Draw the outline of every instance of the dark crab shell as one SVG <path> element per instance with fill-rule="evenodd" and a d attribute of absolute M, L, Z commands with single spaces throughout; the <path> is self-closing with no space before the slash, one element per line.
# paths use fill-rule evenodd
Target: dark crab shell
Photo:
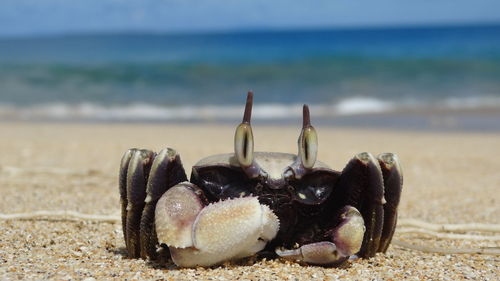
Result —
<path fill-rule="evenodd" d="M 287 153 L 273 152 L 254 152 L 254 160 L 259 166 L 262 171 L 268 177 L 264 178 L 249 179 L 242 169 L 234 153 L 220 154 L 209 156 L 198 161 L 193 167 L 191 175 L 191 181 L 207 190 L 212 198 L 219 199 L 232 198 L 253 195 L 263 198 L 267 195 L 286 196 L 290 202 L 294 200 L 303 204 L 312 205 L 317 205 L 323 203 L 331 192 L 330 184 L 326 184 L 325 179 L 331 182 L 332 178 L 337 178 L 339 173 L 332 170 L 324 163 L 320 161 L 316 161 L 313 167 L 301 181 L 297 181 L 288 176 L 289 167 L 297 163 L 297 155 Z M 272 207 L 279 202 L 266 202 Z"/>

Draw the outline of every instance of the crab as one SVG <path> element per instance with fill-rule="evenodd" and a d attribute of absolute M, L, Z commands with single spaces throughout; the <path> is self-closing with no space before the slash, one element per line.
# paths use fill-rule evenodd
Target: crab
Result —
<path fill-rule="evenodd" d="M 142 149 L 130 149 L 122 156 L 119 178 L 123 231 L 128 257 L 158 260 L 163 257 L 169 257 L 179 267 L 212 266 L 230 260 L 251 256 L 256 254 L 268 257 L 278 257 L 320 266 L 339 266 L 352 257 L 371 258 L 378 252 L 385 252 L 390 244 L 397 222 L 397 212 L 402 186 L 402 173 L 398 158 L 394 153 L 384 153 L 375 158 L 372 154 L 365 152 L 355 155 L 341 172 L 333 170 L 317 159 L 318 145 L 318 136 L 311 123 L 308 105 L 303 106 L 303 125 L 298 141 L 298 155 L 276 152 L 254 152 L 254 140 L 250 122 L 253 98 L 253 94 L 249 91 L 242 123 L 236 129 L 233 153 L 213 155 L 202 159 L 193 166 L 189 182 L 178 154 L 174 149 L 166 148 L 157 153 Z"/>

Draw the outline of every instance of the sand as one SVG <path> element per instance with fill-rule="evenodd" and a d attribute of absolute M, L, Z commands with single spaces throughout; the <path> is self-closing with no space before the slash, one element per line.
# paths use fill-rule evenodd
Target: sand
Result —
<path fill-rule="evenodd" d="M 0 279 L 99 280 L 103 279 L 230 280 L 421 280 L 425 279 L 442 280 L 497 280 L 500 275 L 500 257 L 491 255 L 445 255 L 424 253 L 391 246 L 387 253 L 368 260 L 352 260 L 346 268 L 325 268 L 282 261 L 257 261 L 250 259 L 210 268 L 180 269 L 170 263 L 162 266 L 154 263 L 126 258 L 120 223 L 38 219 L 34 220 L 0 220 Z M 234 126 L 213 125 L 69 124 L 20 123 L 0 123 L 0 213 L 16 213 L 43 210 L 71 210 L 92 214 L 119 215 L 119 204 L 117 182 L 118 165 L 123 152 L 129 147 L 141 147 L 157 150 L 169 146 L 178 149 L 187 170 L 200 158 L 212 154 L 232 151 Z M 459 132 L 417 132 L 368 129 L 343 129 L 319 126 L 319 159 L 340 170 L 356 152 L 369 151 L 375 154 L 388 151 L 397 152 L 402 162 L 405 180 L 399 218 L 415 218 L 436 223 L 480 223 L 500 224 L 500 135 Z M 256 150 L 269 151 L 295 152 L 299 127 L 276 127 L 256 126 L 254 130 Z M 395 238 L 415 244 L 454 248 L 481 247 L 500 247 L 499 241 L 475 241 L 438 239 L 423 235 L 396 233 Z"/>

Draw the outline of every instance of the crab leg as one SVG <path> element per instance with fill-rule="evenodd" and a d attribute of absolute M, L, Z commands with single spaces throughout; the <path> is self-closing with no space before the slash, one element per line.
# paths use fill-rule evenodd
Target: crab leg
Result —
<path fill-rule="evenodd" d="M 154 225 L 154 214 L 156 205 L 161 196 L 171 187 L 179 183 L 187 180 L 187 178 L 179 156 L 175 150 L 169 148 L 165 148 L 159 152 L 159 153 L 153 161 L 147 184 L 146 193 L 145 204 L 140 223 L 140 235 L 141 257 L 145 259 L 149 258 L 153 260 L 157 258 L 156 247 L 158 243 Z"/>
<path fill-rule="evenodd" d="M 123 156 L 121 160 L 119 175 L 119 189 L 120 195 L 121 211 L 122 227 L 124 239 L 126 244 L 128 244 L 128 240 L 126 235 L 127 215 L 127 207 L 128 203 L 127 196 L 127 173 L 130 160 L 133 155 L 137 149 L 133 148 L 126 151 Z"/>
<path fill-rule="evenodd" d="M 240 258 L 252 255 L 263 249 L 268 241 L 274 238 L 277 233 L 279 225 L 278 219 L 266 205 L 261 205 L 256 197 L 243 197 L 221 201 L 207 205 L 203 191 L 193 184 L 186 181 L 170 188 L 158 201 L 155 213 L 155 224 L 159 242 L 168 245 L 172 259 L 178 266 L 188 267 L 201 266 L 210 266 L 227 260 Z"/>
<path fill-rule="evenodd" d="M 130 158 L 126 176 L 127 182 L 126 181 L 127 197 L 126 233 L 125 237 L 128 255 L 132 258 L 136 258 L 140 256 L 140 244 L 139 237 L 141 215 L 145 205 L 146 191 L 146 183 L 148 179 L 149 171 L 152 163 L 155 156 L 154 152 L 147 150 L 137 150 L 132 153 Z"/>
<path fill-rule="evenodd" d="M 384 195 L 386 202 L 384 205 L 384 223 L 380 243 L 378 250 L 380 252 L 386 252 L 387 249 L 392 239 L 396 227 L 397 219 L 397 208 L 399 204 L 403 181 L 401 168 L 397 155 L 390 153 L 382 153 L 377 158 L 381 166 L 384 182 L 385 193 Z"/>
<path fill-rule="evenodd" d="M 301 261 L 311 264 L 324 265 L 339 265 L 345 261 L 360 250 L 362 244 L 365 228 L 363 218 L 357 209 L 351 206 L 346 206 L 341 210 L 340 217 L 340 223 L 327 234 L 331 241 L 324 241 L 303 245 L 299 248 L 291 250 L 276 249 L 276 253 L 283 258 Z"/>
<path fill-rule="evenodd" d="M 347 165 L 344 169 L 336 185 L 336 189 L 335 193 L 337 198 L 336 206 L 351 205 L 358 209 L 361 213 L 365 222 L 366 230 L 359 255 L 362 257 L 373 257 L 378 252 L 382 232 L 384 213 L 383 205 L 384 203 L 384 189 L 382 172 L 378 161 L 369 153 L 364 152 L 356 155 Z"/>

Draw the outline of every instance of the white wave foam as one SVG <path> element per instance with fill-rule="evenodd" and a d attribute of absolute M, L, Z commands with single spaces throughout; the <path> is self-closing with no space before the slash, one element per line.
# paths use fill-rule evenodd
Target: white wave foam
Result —
<path fill-rule="evenodd" d="M 365 113 L 379 113 L 388 111 L 394 109 L 394 104 L 390 102 L 384 101 L 377 99 L 365 97 L 356 97 L 342 100 L 335 106 L 337 114 L 346 115 Z"/>
<path fill-rule="evenodd" d="M 144 120 L 219 120 L 241 118 L 244 105 L 229 105 L 225 106 L 213 105 L 191 106 L 177 106 L 173 107 L 148 104 L 135 104 L 120 106 L 106 106 L 89 103 L 85 103 L 73 105 L 59 103 L 57 104 L 44 104 L 25 107 L 18 107 L 6 105 L 0 105 L 0 119 L 10 119 L 33 120 L 41 119 L 62 120 L 99 120 L 108 121 L 135 120 L 139 121 Z M 300 105 L 264 104 L 259 105 L 255 105 L 253 111 L 253 119 L 285 119 L 293 117 L 301 116 L 302 111 Z"/>
<path fill-rule="evenodd" d="M 241 118 L 244 105 L 206 105 L 162 106 L 150 104 L 133 104 L 121 106 L 117 105 L 107 106 L 91 103 L 83 103 L 75 105 L 60 103 L 42 104 L 30 106 L 24 106 L 0 105 L 0 120 L 86 120 L 109 121 L 208 121 L 231 120 Z M 329 104 L 323 105 L 317 104 L 309 106 L 315 118 L 324 118 L 362 114 L 375 114 L 410 108 L 425 108 L 430 105 L 445 109 L 500 108 L 500 98 L 491 97 L 481 98 L 459 98 L 447 99 L 439 103 L 430 104 L 401 102 L 391 102 L 365 97 L 354 97 L 342 100 L 335 104 Z M 258 120 L 275 120 L 300 119 L 302 115 L 302 104 L 255 104 L 253 110 L 252 118 Z"/>

